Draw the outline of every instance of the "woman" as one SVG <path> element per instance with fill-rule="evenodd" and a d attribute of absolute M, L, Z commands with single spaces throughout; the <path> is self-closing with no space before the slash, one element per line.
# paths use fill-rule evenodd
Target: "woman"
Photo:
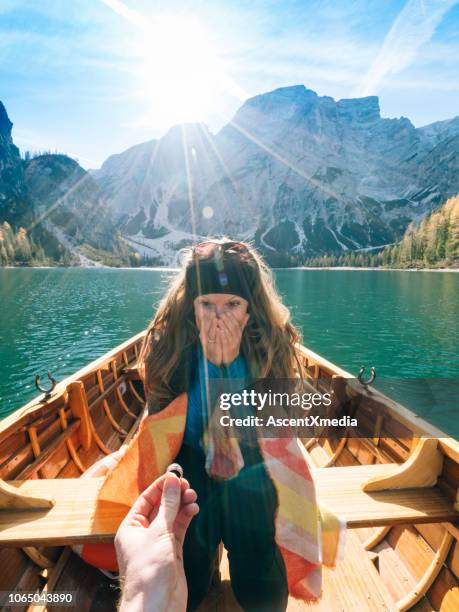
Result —
<path fill-rule="evenodd" d="M 299 341 L 299 333 L 289 321 L 289 313 L 274 289 L 271 273 L 257 252 L 245 243 L 222 239 L 204 242 L 193 248 L 187 260 L 160 305 L 147 333 L 141 354 L 146 395 L 150 414 L 161 410 L 185 390 L 188 394 L 188 407 L 183 443 L 176 461 L 181 464 L 192 487 L 196 490 L 201 511 L 191 524 L 184 543 L 184 563 L 189 592 L 188 609 L 194 611 L 207 594 L 221 540 L 228 552 L 232 589 L 241 607 L 249 611 L 281 611 L 286 609 L 288 594 L 285 564 L 275 541 L 274 522 L 277 506 L 276 491 L 268 475 L 257 442 L 214 435 L 211 412 L 218 391 L 234 390 L 261 378 L 290 379 L 302 370 L 295 346 Z"/>

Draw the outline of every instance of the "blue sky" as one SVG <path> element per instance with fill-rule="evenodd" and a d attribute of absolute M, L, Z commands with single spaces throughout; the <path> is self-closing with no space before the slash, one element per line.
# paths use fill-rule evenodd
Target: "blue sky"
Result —
<path fill-rule="evenodd" d="M 338 99 L 378 94 L 383 117 L 408 117 L 417 126 L 459 115 L 459 2 L 452 0 L 305 0 L 301 1 L 221 0 L 196 1 L 107 0 L 0 0 L 0 97 L 14 123 L 13 138 L 21 150 L 59 150 L 77 158 L 84 167 L 98 167 L 107 156 L 140 142 L 161 136 L 171 124 L 181 121 L 205 121 L 214 132 L 223 126 L 247 97 L 281 87 L 300 83 L 320 94 Z"/>

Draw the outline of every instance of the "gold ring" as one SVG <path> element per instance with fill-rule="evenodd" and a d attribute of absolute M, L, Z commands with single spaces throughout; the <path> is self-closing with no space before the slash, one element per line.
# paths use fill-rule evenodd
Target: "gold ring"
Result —
<path fill-rule="evenodd" d="M 211 340 L 209 337 L 208 342 L 211 343 L 216 343 L 216 339 Z"/>

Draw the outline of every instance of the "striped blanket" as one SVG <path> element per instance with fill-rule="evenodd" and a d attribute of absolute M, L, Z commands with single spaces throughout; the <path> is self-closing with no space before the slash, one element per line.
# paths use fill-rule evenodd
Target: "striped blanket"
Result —
<path fill-rule="evenodd" d="M 323 564 L 333 567 L 342 555 L 346 528 L 344 523 L 330 511 L 317 503 L 314 485 L 306 459 L 306 451 L 298 438 L 259 438 L 260 449 L 268 472 L 275 486 L 278 497 L 278 509 L 275 521 L 275 538 L 285 562 L 289 592 L 294 597 L 307 601 L 317 600 L 321 594 L 321 569 Z M 100 462 L 108 468 L 107 476 L 99 494 L 100 512 L 106 502 L 125 504 L 127 511 L 139 495 L 155 478 L 164 473 L 168 465 L 175 459 L 182 444 L 187 412 L 187 394 L 183 393 L 159 413 L 146 417 L 142 422 L 138 433 L 122 455 L 118 453 L 116 460 L 109 455 Z M 74 547 L 84 560 L 102 569 L 117 571 L 113 544 L 102 544 Z M 99 475 L 101 464 L 90 468 L 88 476 Z"/>

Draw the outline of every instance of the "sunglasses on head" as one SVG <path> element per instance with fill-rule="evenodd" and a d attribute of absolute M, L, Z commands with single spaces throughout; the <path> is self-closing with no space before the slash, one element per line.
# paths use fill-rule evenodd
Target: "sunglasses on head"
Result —
<path fill-rule="evenodd" d="M 215 241 L 205 241 L 200 243 L 193 248 L 193 254 L 207 258 L 216 255 L 220 255 L 224 253 L 240 255 L 249 255 L 249 251 L 246 245 L 240 242 L 236 241 L 219 242 Z"/>

